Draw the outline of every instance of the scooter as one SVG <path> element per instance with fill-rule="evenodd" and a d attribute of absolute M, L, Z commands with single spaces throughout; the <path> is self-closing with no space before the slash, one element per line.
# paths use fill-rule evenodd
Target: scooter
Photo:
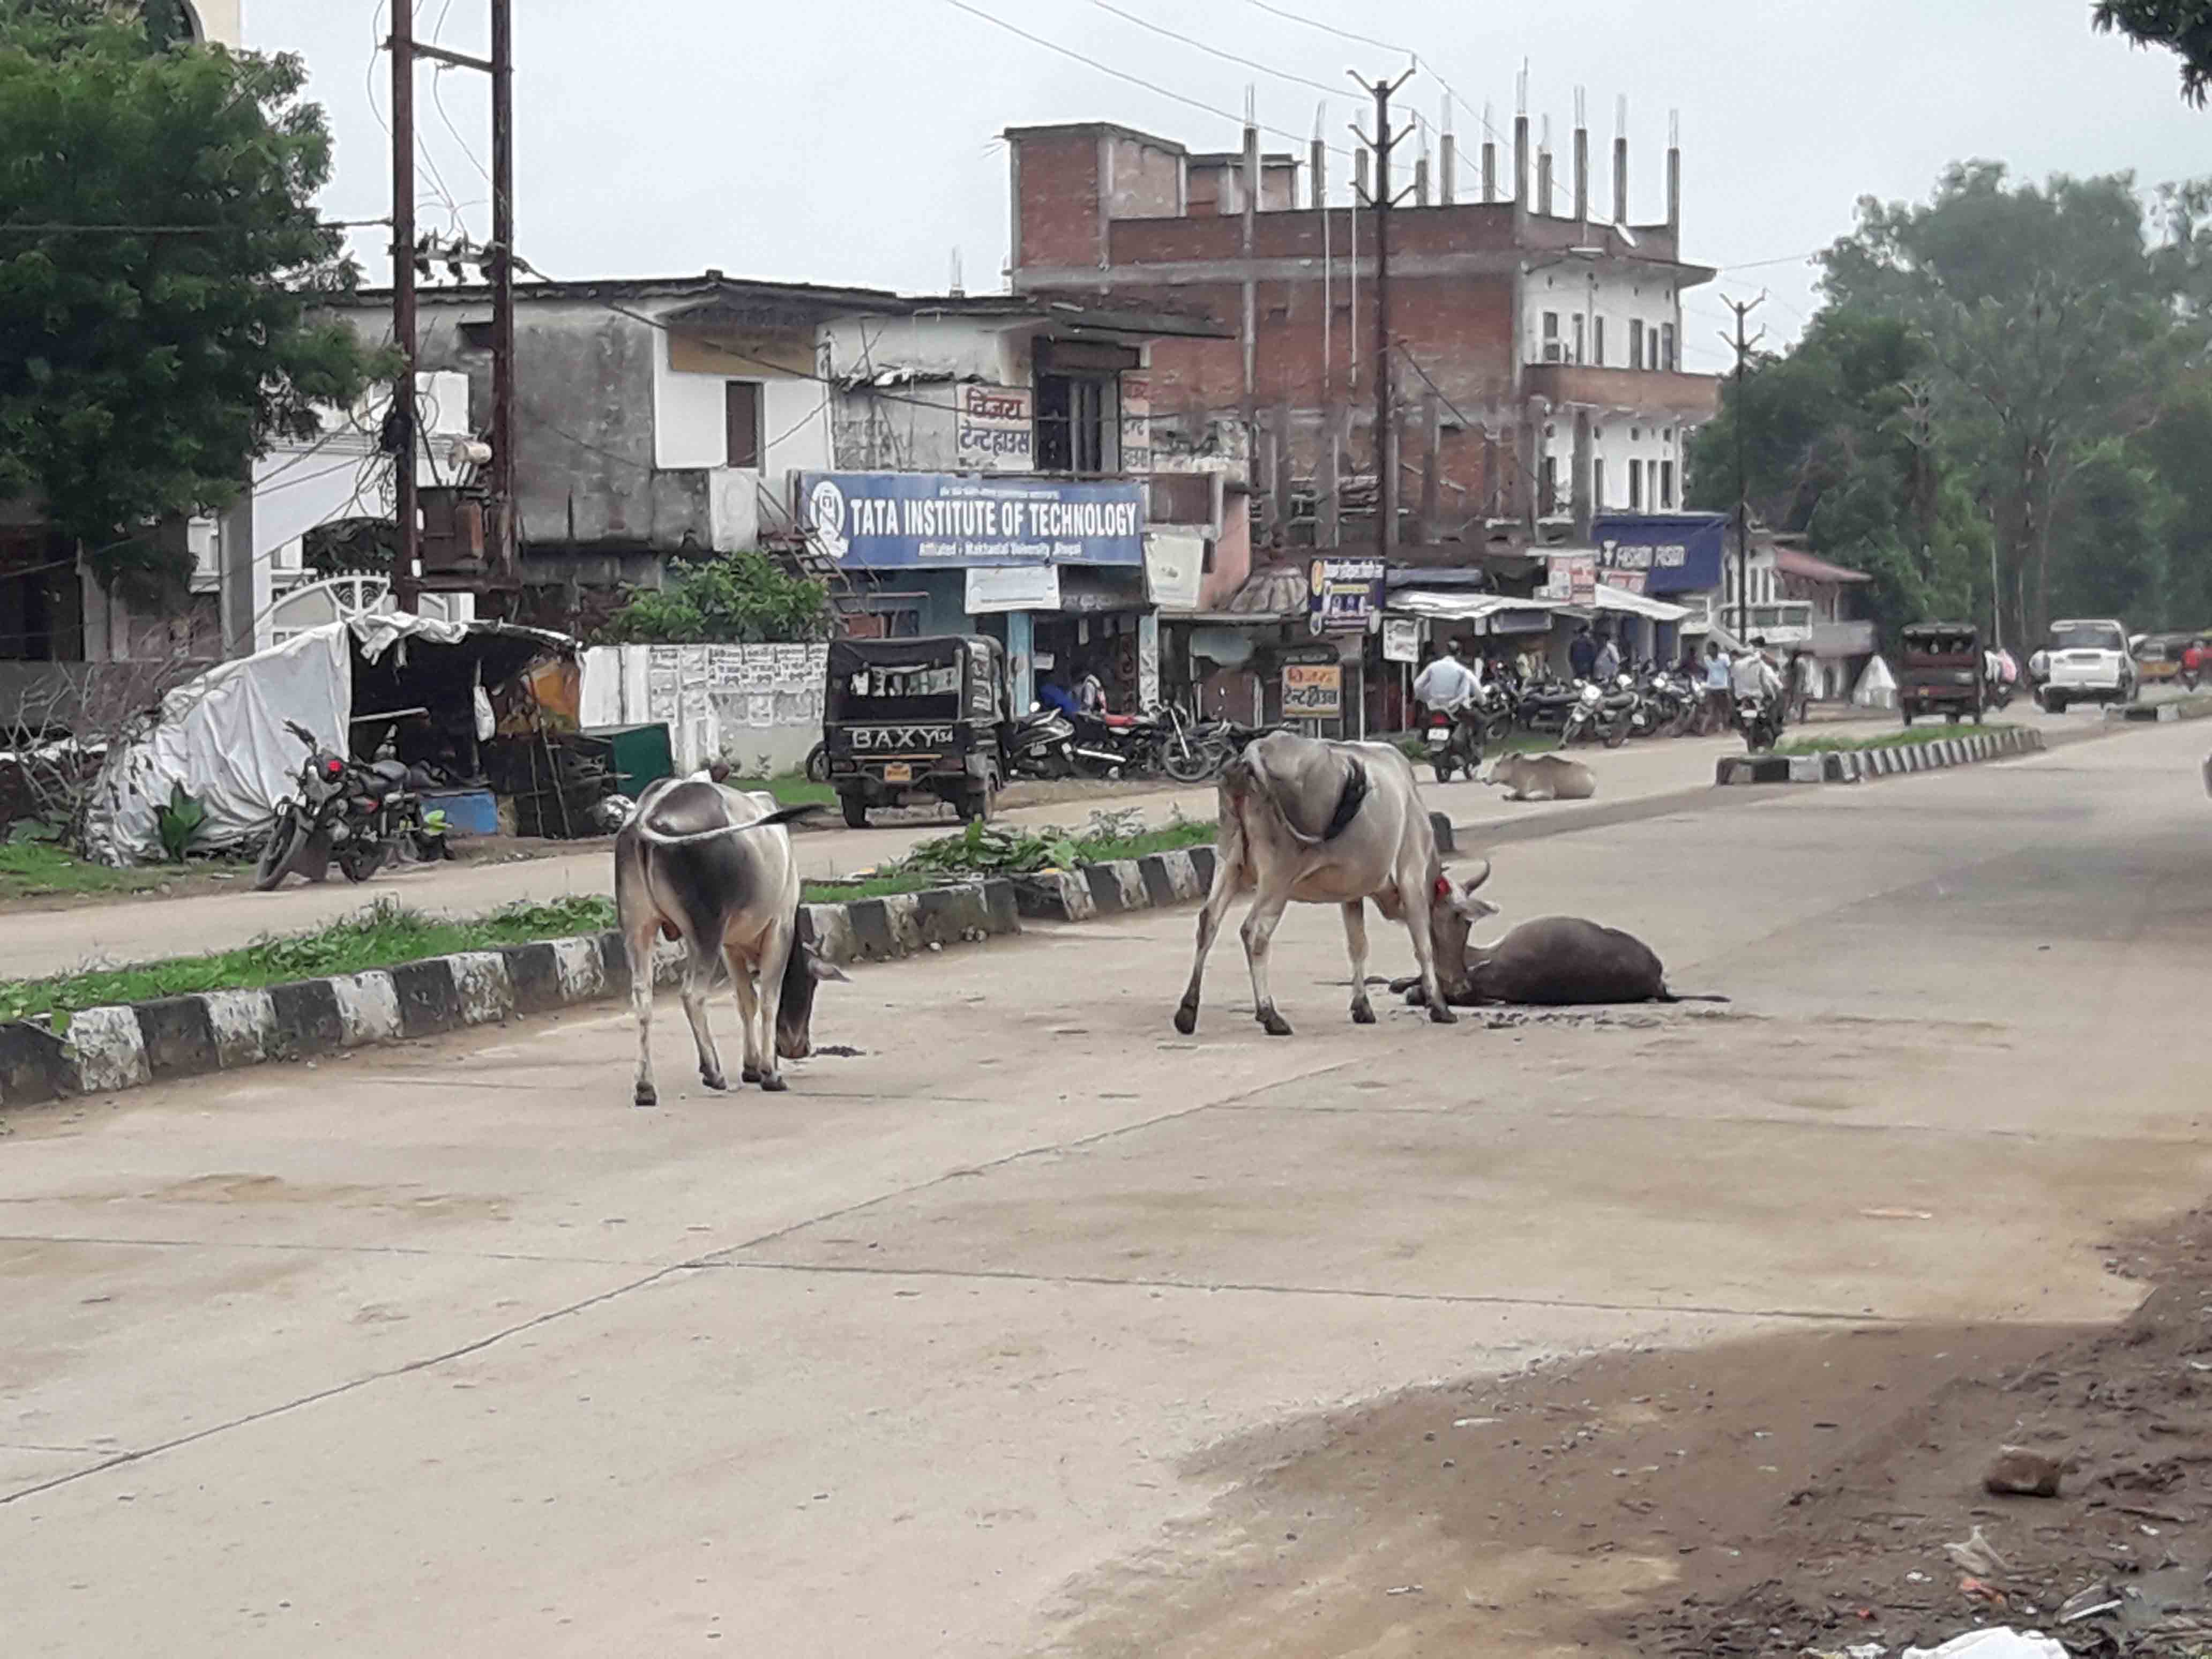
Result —
<path fill-rule="evenodd" d="M 1779 725 L 1776 711 L 1764 694 L 1753 693 L 1741 696 L 1737 699 L 1736 724 L 1744 735 L 1748 752 L 1755 754 L 1771 750 L 1779 738 Z"/>
<path fill-rule="evenodd" d="M 1072 775 L 1076 769 L 1072 750 L 1075 729 L 1070 718 L 1059 709 L 1035 703 L 1029 713 L 1012 722 L 1006 741 L 1008 776 L 1060 780 Z"/>

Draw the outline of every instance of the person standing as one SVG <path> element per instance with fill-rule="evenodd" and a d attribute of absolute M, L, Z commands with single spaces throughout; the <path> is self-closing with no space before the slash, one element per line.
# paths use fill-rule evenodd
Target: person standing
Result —
<path fill-rule="evenodd" d="M 1704 704 L 1698 725 L 1699 736 L 1726 730 L 1731 718 L 1733 708 L 1732 665 L 1718 641 L 1708 640 L 1703 674 Z"/>
<path fill-rule="evenodd" d="M 1594 665 L 1594 678 L 1601 684 L 1609 686 L 1621 671 L 1621 654 L 1615 641 L 1609 633 L 1601 636 L 1601 642 L 1595 655 Z"/>
<path fill-rule="evenodd" d="M 1083 714 L 1094 717 L 1103 717 L 1109 712 L 1103 683 L 1095 671 L 1095 665 L 1086 664 L 1082 669 L 1074 693 L 1079 709 Z"/>
<path fill-rule="evenodd" d="M 1571 672 L 1575 678 L 1587 680 L 1594 674 L 1598 651 L 1587 623 L 1578 623 L 1568 652 Z"/>

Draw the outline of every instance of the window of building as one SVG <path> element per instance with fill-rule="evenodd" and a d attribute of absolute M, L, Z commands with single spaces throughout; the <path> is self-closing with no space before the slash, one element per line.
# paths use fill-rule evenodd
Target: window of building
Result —
<path fill-rule="evenodd" d="M 1629 504 L 1631 512 L 1641 512 L 1644 503 L 1644 464 L 1639 460 L 1632 459 L 1628 463 Z"/>
<path fill-rule="evenodd" d="M 1658 326 L 1655 325 L 1646 333 L 1647 368 L 1656 373 L 1660 368 L 1660 337 Z"/>
<path fill-rule="evenodd" d="M 490 350 L 493 345 L 493 324 L 489 320 L 462 321 L 457 327 L 462 348 L 470 350 Z"/>
<path fill-rule="evenodd" d="M 1555 362 L 1560 361 L 1559 317 L 1559 313 L 1547 311 L 1542 313 L 1542 355 L 1544 362 Z"/>
<path fill-rule="evenodd" d="M 1605 319 L 1601 315 L 1592 319 L 1592 347 L 1591 362 L 1593 365 L 1602 367 L 1606 363 Z"/>
<path fill-rule="evenodd" d="M 1671 322 L 1661 325 L 1662 349 L 1661 354 L 1661 368 L 1666 372 L 1674 372 L 1676 368 L 1676 356 L 1675 326 Z"/>
<path fill-rule="evenodd" d="M 1118 458 L 1116 446 L 1108 430 L 1107 412 L 1110 404 L 1104 378 L 1080 375 L 1043 374 L 1037 375 L 1036 395 L 1036 451 L 1039 470 L 1050 472 L 1098 473 L 1108 470 Z"/>
<path fill-rule="evenodd" d="M 1547 454 L 1543 460 L 1540 489 L 1539 513 L 1543 515 L 1549 515 L 1558 511 L 1558 457 Z"/>
<path fill-rule="evenodd" d="M 1593 510 L 1602 513 L 1606 508 L 1605 463 L 1601 458 L 1592 460 L 1592 498 Z"/>
<path fill-rule="evenodd" d="M 1571 362 L 1580 365 L 1584 360 L 1585 332 L 1585 318 L 1578 313 L 1572 318 L 1573 331 L 1573 343 Z"/>
<path fill-rule="evenodd" d="M 1644 364 L 1644 325 L 1641 319 L 1631 319 L 1628 326 L 1628 360 L 1630 368 L 1642 368 Z"/>
<path fill-rule="evenodd" d="M 760 382 L 732 380 L 726 382 L 726 465 L 734 469 L 760 470 L 764 463 L 762 450 L 762 411 L 763 386 Z"/>
<path fill-rule="evenodd" d="M 1665 510 L 1672 510 L 1674 505 L 1674 464 L 1670 459 L 1659 462 L 1660 483 L 1660 496 L 1659 506 Z"/>

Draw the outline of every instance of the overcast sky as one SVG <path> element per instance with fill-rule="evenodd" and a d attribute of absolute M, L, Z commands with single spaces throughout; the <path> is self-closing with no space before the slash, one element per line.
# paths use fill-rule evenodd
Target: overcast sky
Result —
<path fill-rule="evenodd" d="M 1007 245 L 1006 126 L 1108 118 L 1208 149 L 1235 148 L 1248 84 L 1273 148 L 1311 137 L 1322 93 L 1153 33 L 1092 0 L 969 0 L 974 8 L 1222 114 L 1210 113 L 1011 34 L 947 0 L 515 0 L 518 246 L 553 276 L 727 273 L 937 292 L 959 249 L 969 292 L 1001 288 Z M 1360 105 L 1344 72 L 1396 73 L 1406 58 L 1275 14 L 1290 13 L 1419 52 L 1423 65 L 1401 98 L 1438 125 L 1453 89 L 1452 125 L 1471 155 L 1486 102 L 1509 133 L 1517 70 L 1528 60 L 1532 117 L 1551 116 L 1555 151 L 1567 152 L 1577 84 L 1588 88 L 1596 201 L 1607 206 L 1615 97 L 1629 99 L 1632 219 L 1660 218 L 1668 112 L 1680 110 L 1685 153 L 1685 253 L 1723 271 L 1689 300 L 1690 367 L 1720 367 L 1721 295 L 1771 294 L 1761 318 L 1777 336 L 1793 336 L 1815 303 L 1806 255 L 1850 228 L 1856 198 L 1920 198 L 1953 159 L 1997 157 L 2027 176 L 2132 170 L 2145 185 L 2212 172 L 2212 118 L 2181 105 L 2172 58 L 2089 32 L 2087 0 L 1709 0 L 1665 9 L 1625 0 L 1571 5 L 1441 5 L 1424 0 L 1110 0 L 1115 9 L 1332 88 L 1324 131 L 1340 145 Z M 248 45 L 301 53 L 337 134 L 337 173 L 325 204 L 334 217 L 374 216 L 389 210 L 386 0 L 244 0 Z M 418 83 L 421 222 L 487 237 L 488 96 L 480 75 L 423 67 Z M 472 52 L 486 50 L 488 0 L 416 0 L 417 36 Z M 372 232 L 356 243 L 373 281 L 387 278 L 380 239 Z"/>

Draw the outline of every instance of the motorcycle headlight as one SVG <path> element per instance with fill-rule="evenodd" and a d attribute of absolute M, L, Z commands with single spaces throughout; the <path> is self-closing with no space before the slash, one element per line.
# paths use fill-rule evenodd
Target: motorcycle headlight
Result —
<path fill-rule="evenodd" d="M 1593 684 L 1583 687 L 1580 695 L 1580 701 L 1586 705 L 1595 705 L 1601 700 L 1601 694 L 1599 688 Z"/>

